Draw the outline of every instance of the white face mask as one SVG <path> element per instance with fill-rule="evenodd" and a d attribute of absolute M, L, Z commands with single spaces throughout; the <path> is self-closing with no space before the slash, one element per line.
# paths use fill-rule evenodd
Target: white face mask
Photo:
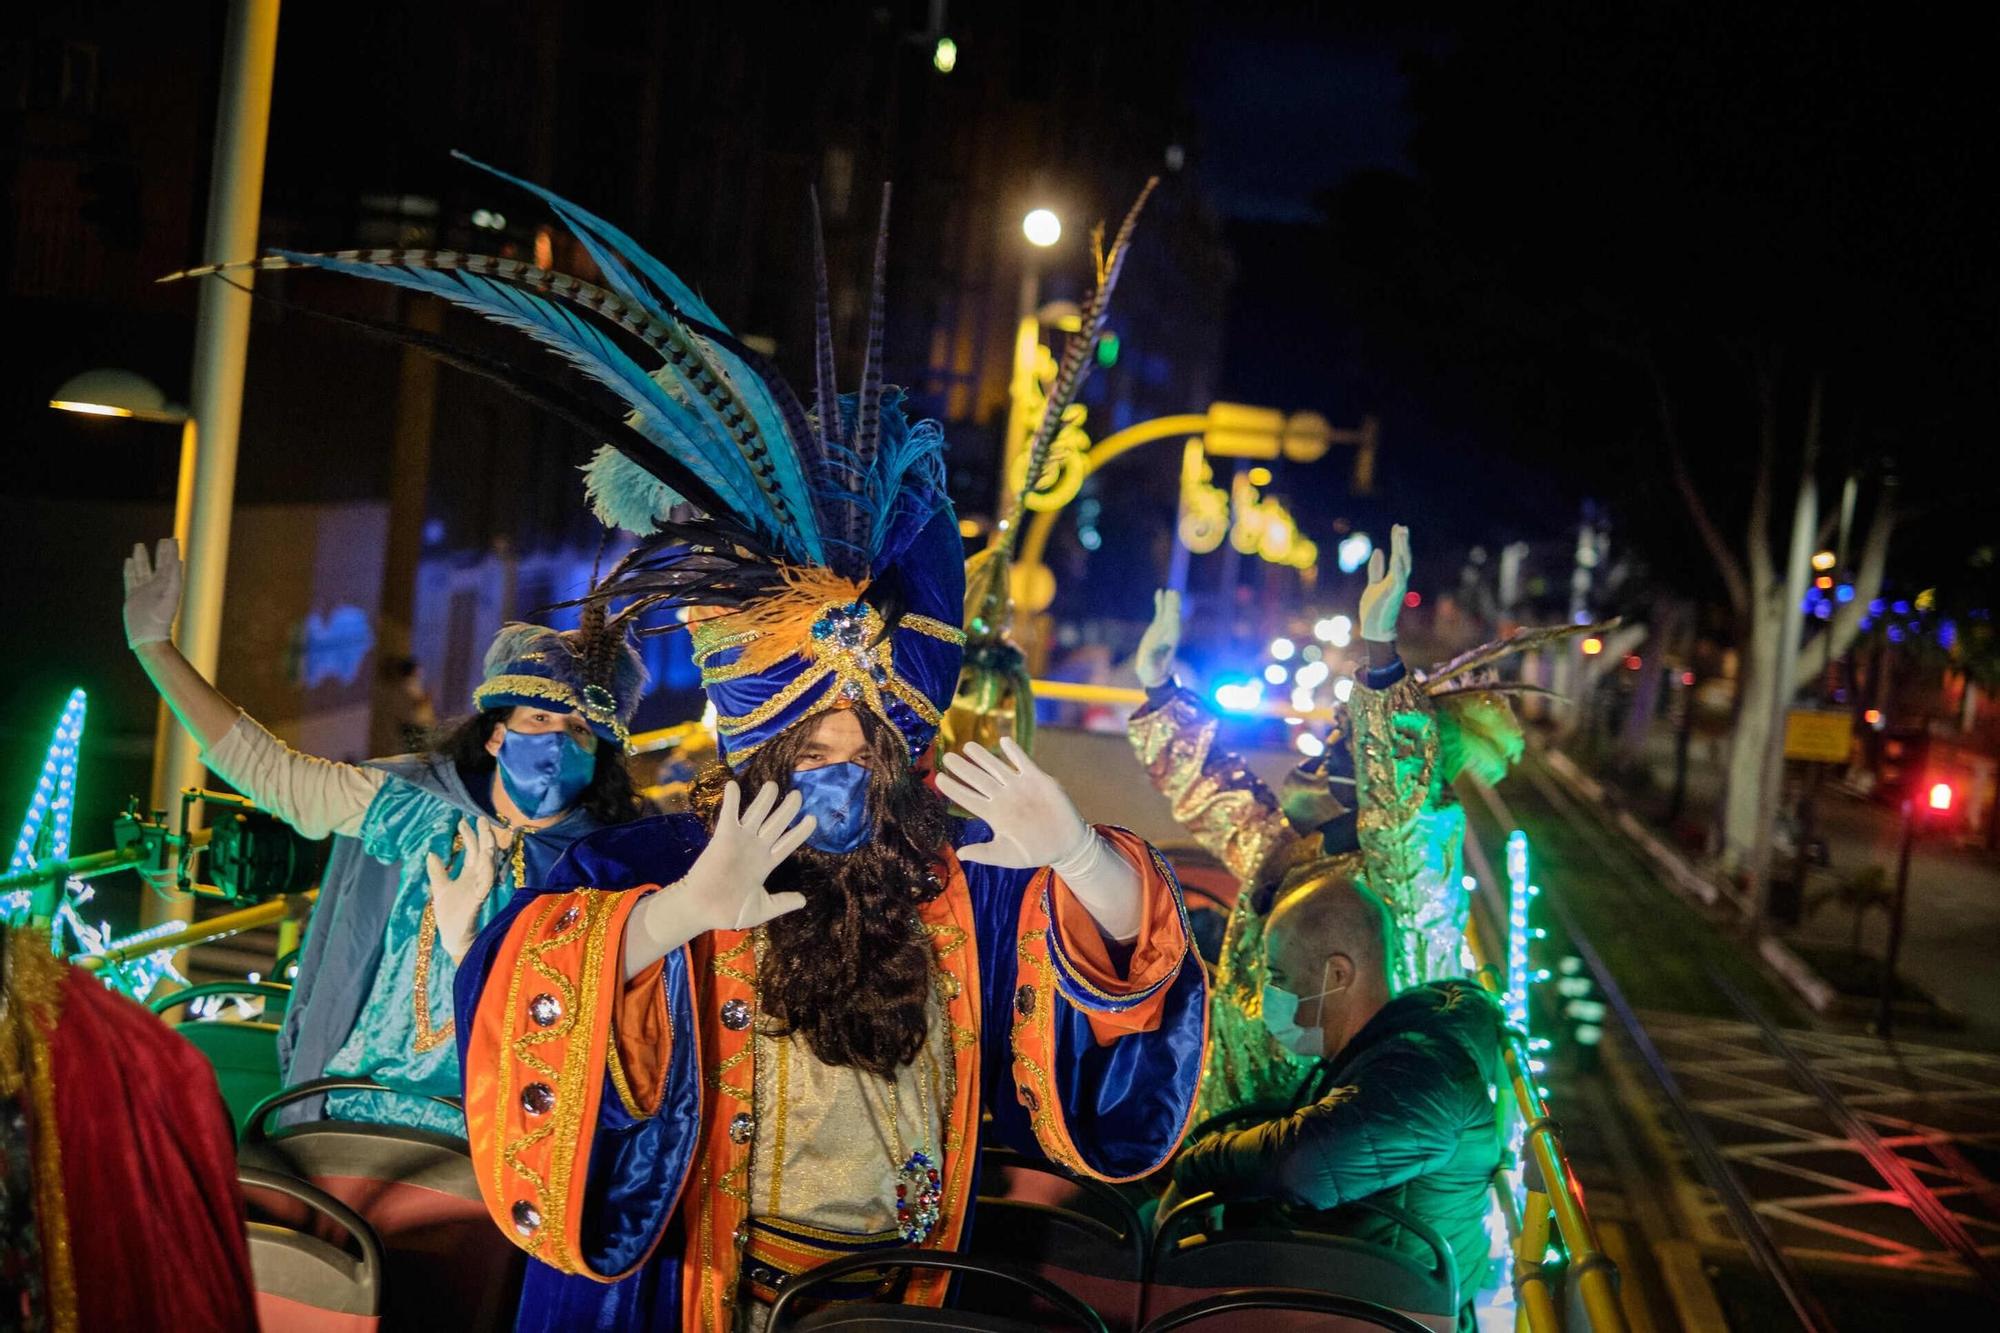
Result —
<path fill-rule="evenodd" d="M 1325 1034 L 1323 1025 L 1300 1026 L 1297 1021 L 1297 1014 L 1305 998 L 1321 998 L 1333 992 L 1324 989 L 1313 996 L 1302 997 L 1267 981 L 1262 990 L 1262 1016 L 1264 1024 L 1274 1039 L 1287 1050 L 1304 1057 L 1316 1059 L 1325 1055 Z M 1322 980 L 1326 974 L 1323 963 Z"/>

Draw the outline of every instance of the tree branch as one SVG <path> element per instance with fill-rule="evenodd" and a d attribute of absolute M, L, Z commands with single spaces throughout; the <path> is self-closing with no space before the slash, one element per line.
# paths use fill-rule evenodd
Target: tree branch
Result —
<path fill-rule="evenodd" d="M 1879 596 L 1885 575 L 1890 540 L 1898 520 L 1892 484 L 1886 484 L 1872 516 L 1864 542 L 1850 601 L 1838 606 L 1826 629 L 1800 652 L 1792 688 L 1798 690 L 1822 673 L 1833 659 L 1846 655 L 1859 635 L 1861 620 L 1866 617 L 1869 604 Z"/>
<path fill-rule="evenodd" d="M 1693 482 L 1670 399 L 1656 361 L 1649 354 L 1643 359 L 1654 388 L 1661 433 L 1666 446 L 1672 477 L 1701 539 L 1723 579 L 1733 611 L 1740 620 L 1750 612 L 1750 592 L 1742 564 L 1730 549 Z"/>

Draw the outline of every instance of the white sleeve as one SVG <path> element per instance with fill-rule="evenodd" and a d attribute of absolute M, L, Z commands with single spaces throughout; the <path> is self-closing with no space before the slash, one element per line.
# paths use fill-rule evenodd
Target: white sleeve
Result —
<path fill-rule="evenodd" d="M 381 771 L 298 753 L 245 714 L 203 757 L 208 766 L 259 806 L 278 816 L 307 838 L 320 838 L 331 834 L 358 835 L 371 802 L 388 776 Z"/>

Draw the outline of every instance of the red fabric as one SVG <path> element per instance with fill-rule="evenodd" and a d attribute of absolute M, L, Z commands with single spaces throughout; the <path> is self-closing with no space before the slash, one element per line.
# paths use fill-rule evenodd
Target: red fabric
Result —
<path fill-rule="evenodd" d="M 107 990 L 89 973 L 74 970 L 64 981 L 57 1027 L 48 1044 L 81 1333 L 129 1333 L 155 1329 L 250 1333 L 258 1326 L 230 1118 L 207 1060 L 144 1008 Z"/>
<path fill-rule="evenodd" d="M 375 1333 L 380 1327 L 380 1317 L 330 1311 L 270 1293 L 259 1293 L 256 1298 L 257 1312 L 265 1333 Z"/>

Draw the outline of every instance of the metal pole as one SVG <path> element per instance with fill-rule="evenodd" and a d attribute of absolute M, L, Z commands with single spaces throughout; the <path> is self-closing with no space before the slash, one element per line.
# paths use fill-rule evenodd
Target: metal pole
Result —
<path fill-rule="evenodd" d="M 1906 797 L 1902 807 L 1903 818 L 1897 875 L 1891 909 L 1888 940 L 1881 971 L 1881 984 L 1876 1026 L 1878 1034 L 1885 1037 L 1891 1035 L 1893 1027 L 1893 996 L 1897 961 L 1899 956 L 1906 910 L 1908 879 L 1916 817 L 1914 801 Z"/>
<path fill-rule="evenodd" d="M 190 393 L 191 430 L 184 451 L 182 498 L 188 502 L 185 543 L 186 585 L 176 642 L 196 670 L 213 681 L 217 671 L 251 307 L 249 292 L 221 282 L 205 282 L 200 287 Z M 201 262 L 214 263 L 252 257 L 256 252 L 280 0 L 232 0 L 224 44 L 207 225 Z M 180 790 L 200 783 L 199 747 L 183 727 L 166 727 L 164 754 L 157 766 L 151 808 L 171 809 Z M 191 917 L 192 902 L 146 895 L 141 915 L 146 924 Z M 191 443 L 194 453 L 190 480 L 184 452 Z M 252 277 L 247 271 L 236 280 L 247 287 Z"/>

